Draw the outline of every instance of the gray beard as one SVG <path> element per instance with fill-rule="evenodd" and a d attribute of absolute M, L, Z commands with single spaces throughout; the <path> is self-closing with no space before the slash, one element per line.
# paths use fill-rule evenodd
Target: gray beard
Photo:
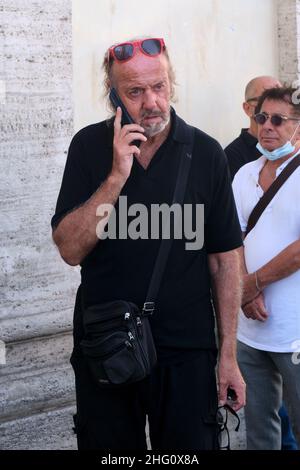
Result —
<path fill-rule="evenodd" d="M 147 137 L 152 137 L 162 132 L 170 122 L 170 113 L 162 122 L 158 123 L 154 123 L 148 126 L 143 126 L 145 130 L 144 135 Z"/>

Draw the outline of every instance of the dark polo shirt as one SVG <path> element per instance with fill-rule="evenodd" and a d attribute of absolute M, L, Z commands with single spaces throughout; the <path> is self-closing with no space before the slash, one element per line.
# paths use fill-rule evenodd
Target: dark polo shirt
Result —
<path fill-rule="evenodd" d="M 248 132 L 248 129 L 242 129 L 241 134 L 234 140 L 225 148 L 225 152 L 227 157 L 231 175 L 232 181 L 236 173 L 241 167 L 247 163 L 255 160 L 261 156 L 261 153 L 256 149 L 257 139 Z"/>
<path fill-rule="evenodd" d="M 239 222 L 237 218 L 225 154 L 218 143 L 200 130 L 196 129 L 191 167 L 184 200 L 184 204 L 192 204 L 194 217 L 196 204 L 204 204 L 204 245 L 199 250 L 186 250 L 185 244 L 189 239 L 174 240 L 157 300 L 156 312 L 151 319 L 154 337 L 159 349 L 191 350 L 215 347 L 214 318 L 211 302 L 210 281 L 207 259 L 208 253 L 226 252 L 242 245 Z M 146 295 L 160 243 L 157 239 L 117 239 L 100 240 L 94 248 L 81 263 L 82 290 L 84 294 L 85 303 L 89 305 L 116 299 L 128 300 L 142 306 Z M 85 128 L 78 132 L 71 142 L 55 213 L 51 221 L 54 228 L 68 212 L 82 204 L 97 190 L 110 171 L 112 164 L 112 148 L 113 130 L 112 121 L 104 121 Z M 131 173 L 121 192 L 121 196 L 127 196 L 127 206 L 141 202 L 150 210 L 152 204 L 166 203 L 171 205 L 179 159 L 181 144 L 187 141 L 187 124 L 173 112 L 171 129 L 167 139 L 157 151 L 146 170 L 134 159 Z M 119 207 L 117 202 L 116 209 L 117 219 Z M 128 222 L 133 219 L 128 216 Z"/>

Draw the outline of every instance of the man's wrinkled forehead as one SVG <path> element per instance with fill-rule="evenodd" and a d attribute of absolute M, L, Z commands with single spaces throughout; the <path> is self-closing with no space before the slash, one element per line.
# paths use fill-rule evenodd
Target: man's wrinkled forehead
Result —
<path fill-rule="evenodd" d="M 115 61 L 112 65 L 111 73 L 111 77 L 113 81 L 126 80 L 133 81 L 141 79 L 153 78 L 162 79 L 162 77 L 168 78 L 168 72 L 169 66 L 168 61 L 164 54 L 161 54 L 155 57 L 149 57 L 144 54 L 137 52 L 131 60 L 124 63 Z"/>

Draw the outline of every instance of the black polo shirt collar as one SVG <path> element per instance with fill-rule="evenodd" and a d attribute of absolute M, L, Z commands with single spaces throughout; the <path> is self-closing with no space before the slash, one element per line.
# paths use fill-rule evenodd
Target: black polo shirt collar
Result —
<path fill-rule="evenodd" d="M 172 138 L 176 141 L 182 143 L 189 143 L 189 136 L 188 127 L 184 121 L 176 114 L 175 110 L 171 107 L 171 118 L 173 121 L 172 129 L 173 133 Z"/>
<path fill-rule="evenodd" d="M 256 138 L 247 131 L 250 129 L 246 128 L 242 128 L 240 136 L 241 138 L 248 147 L 255 147 L 258 141 L 257 138 Z"/>

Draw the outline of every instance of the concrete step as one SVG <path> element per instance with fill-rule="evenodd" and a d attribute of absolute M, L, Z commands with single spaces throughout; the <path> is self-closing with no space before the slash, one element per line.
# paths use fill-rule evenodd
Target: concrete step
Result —
<path fill-rule="evenodd" d="M 56 367 L 39 369 L 29 372 L 6 375 L 2 377 L 0 385 L 0 424 L 11 419 L 21 418 L 50 409 L 59 408 L 75 400 L 74 383 L 74 377 L 72 369 L 69 364 L 65 364 Z"/>
<path fill-rule="evenodd" d="M 22 375 L 41 368 L 47 367 L 49 368 L 56 367 L 60 364 L 68 364 L 73 345 L 72 332 L 69 331 L 64 333 L 54 335 L 37 337 L 22 341 L 10 342 L 5 344 L 5 353 L 6 357 L 5 364 L 0 365 L 0 383 L 6 380 L 5 375 L 23 374 Z"/>
<path fill-rule="evenodd" d="M 31 415 L 27 417 L 11 420 L 6 422 L 0 423 L 0 450 L 72 450 L 76 449 L 76 437 L 72 430 L 73 424 L 73 419 L 72 417 L 75 412 L 75 407 L 73 403 L 69 403 L 65 407 Z"/>
<path fill-rule="evenodd" d="M 58 306 L 57 310 L 52 312 L 48 311 L 42 312 L 38 314 L 26 315 L 7 318 L 3 317 L 0 320 L 0 339 L 6 343 L 18 341 L 22 341 L 42 336 L 48 336 L 72 330 L 73 307 L 64 310 L 59 308 L 58 301 L 55 303 L 53 300 L 54 308 L 57 304 Z M 3 315 L 3 310 L 0 314 Z"/>

